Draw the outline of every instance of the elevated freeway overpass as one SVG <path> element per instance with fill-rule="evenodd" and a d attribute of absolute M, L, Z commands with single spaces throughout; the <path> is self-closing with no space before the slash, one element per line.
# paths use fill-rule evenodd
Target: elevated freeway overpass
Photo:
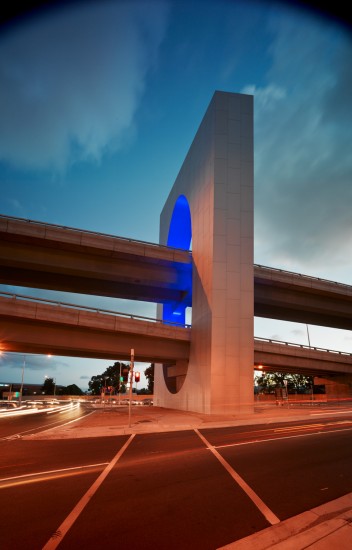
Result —
<path fill-rule="evenodd" d="M 135 348 L 135 360 L 144 362 L 157 361 L 165 363 L 174 363 L 182 361 L 188 361 L 190 344 L 190 328 L 186 327 L 163 323 L 154 319 L 101 310 L 59 302 L 6 293 L 0 293 L 0 318 L 1 322 L 0 339 L 0 349 L 4 351 L 13 351 L 27 353 L 37 353 L 106 359 L 130 360 L 131 349 Z"/>
<path fill-rule="evenodd" d="M 189 290 L 192 256 L 190 252 L 159 245 L 114 236 L 0 215 L 0 284 L 64 291 L 74 293 L 86 294 L 160 303 L 170 303 L 182 301 Z"/>
<path fill-rule="evenodd" d="M 115 312 L 62 303 L 6 293 L 0 293 L 1 346 L 2 350 L 26 353 L 37 353 L 105 359 L 129 360 L 131 347 L 135 349 L 135 361 L 160 362 L 168 364 L 169 376 L 186 370 L 190 352 L 191 330 L 189 326 L 178 326 L 152 319 Z M 291 343 L 254 338 L 254 369 L 260 364 L 265 365 L 265 371 L 293 372 L 314 376 L 321 376 L 333 374 L 352 374 L 352 354 L 299 345 Z"/>
<path fill-rule="evenodd" d="M 192 306 L 192 252 L 93 232 L 0 215 L 0 284 L 55 290 L 177 305 L 182 302 L 188 306 Z M 254 269 L 254 316 L 291 321 L 352 330 L 352 286 L 255 264 Z"/>

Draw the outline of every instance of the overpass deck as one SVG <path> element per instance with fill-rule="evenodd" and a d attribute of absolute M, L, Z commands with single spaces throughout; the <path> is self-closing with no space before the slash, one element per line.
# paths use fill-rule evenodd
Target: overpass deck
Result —
<path fill-rule="evenodd" d="M 129 360 L 131 347 L 135 350 L 135 358 L 138 361 L 172 363 L 188 361 L 190 351 L 191 327 L 172 324 L 149 318 L 105 310 L 99 310 L 87 307 L 0 292 L 0 344 L 2 350 L 29 353 L 41 353 L 59 355 L 88 357 L 117 360 Z M 265 370 L 300 373 L 308 375 L 325 375 L 335 373 L 352 374 L 352 354 L 255 337 L 254 344 L 255 369 L 259 364 L 265 365 Z"/>
<path fill-rule="evenodd" d="M 96 358 L 129 360 L 131 349 L 135 349 L 135 361 L 172 363 L 182 360 L 188 360 L 190 344 L 190 328 L 173 324 L 166 324 L 156 320 L 105 310 L 99 310 L 87 307 L 18 295 L 12 295 L 8 293 L 0 293 L 0 346 L 3 351 L 10 351 Z"/>
<path fill-rule="evenodd" d="M 192 252 L 149 243 L 23 219 L 0 216 L 0 284 L 56 290 L 170 304 L 182 302 L 191 307 Z M 352 330 L 352 286 L 260 265 L 254 265 L 254 312 L 256 316 Z"/>
<path fill-rule="evenodd" d="M 181 302 L 190 290 L 192 257 L 191 252 L 156 244 L 34 221 L 0 215 L 0 284 L 57 290 L 68 292 L 164 303 Z"/>
<path fill-rule="evenodd" d="M 352 286 L 342 283 L 327 280 L 320 278 L 268 267 L 260 265 L 254 265 L 254 316 L 298 322 L 351 330 L 352 326 Z"/>

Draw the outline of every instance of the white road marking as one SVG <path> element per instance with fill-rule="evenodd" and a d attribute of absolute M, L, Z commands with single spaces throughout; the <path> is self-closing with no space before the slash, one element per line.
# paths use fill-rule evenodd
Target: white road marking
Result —
<path fill-rule="evenodd" d="M 87 491 L 49 540 L 45 545 L 42 550 L 55 550 L 79 516 L 112 469 L 118 461 L 134 438 L 136 434 L 132 434 L 122 448 L 118 452 L 93 484 Z"/>
<path fill-rule="evenodd" d="M 351 409 L 347 410 L 338 411 L 330 412 L 326 412 L 310 413 L 310 416 L 319 416 L 343 414 L 351 414 Z"/>
<path fill-rule="evenodd" d="M 43 430 L 40 432 L 41 434 L 51 430 L 53 430 L 57 428 L 60 428 L 67 425 L 78 421 L 91 415 L 92 414 L 93 414 L 97 411 L 94 411 L 79 417 L 75 419 L 65 422 L 64 423 L 57 426 L 52 427 L 45 430 Z M 24 433 L 23 431 L 22 433 Z"/>
<path fill-rule="evenodd" d="M 31 432 L 30 435 L 34 435 L 34 431 L 36 434 L 38 429 L 39 430 L 43 427 L 44 427 L 48 428 L 39 432 L 40 433 L 44 433 L 47 431 L 54 430 L 52 429 L 58 428 L 85 418 L 85 417 L 95 413 L 95 411 L 92 412 L 81 416 L 77 418 L 59 425 L 57 426 L 52 426 L 50 425 L 55 424 L 59 421 L 55 421 L 45 425 L 34 427 L 28 430 L 22 431 L 12 435 L 3 437 L 2 439 L 7 440 L 16 438 L 28 433 Z M 67 412 L 69 411 L 64 411 Z M 47 427 L 50 426 L 52 427 Z"/>
<path fill-rule="evenodd" d="M 323 424 L 308 424 L 306 425 L 292 426 L 288 426 L 274 429 L 273 431 L 275 432 L 294 431 L 300 430 L 308 428 L 310 429 L 313 428 L 317 428 L 322 427 L 325 425 Z"/>
<path fill-rule="evenodd" d="M 279 519 L 244 480 L 230 465 L 220 454 L 215 447 L 210 444 L 204 436 L 200 433 L 198 429 L 193 429 L 207 447 L 214 455 L 231 476 L 238 484 L 257 507 L 271 525 L 275 524 L 280 523 Z"/>
<path fill-rule="evenodd" d="M 231 443 L 222 445 L 218 445 L 213 448 L 220 448 L 229 447 L 240 446 L 258 443 L 262 443 L 280 441 L 286 439 L 292 439 L 304 437 L 309 437 L 319 435 L 323 435 L 333 433 L 338 433 L 348 431 L 352 431 L 352 428 L 342 428 L 344 429 L 332 430 L 325 430 L 311 433 L 290 435 L 271 438 L 253 440 L 236 443 Z"/>

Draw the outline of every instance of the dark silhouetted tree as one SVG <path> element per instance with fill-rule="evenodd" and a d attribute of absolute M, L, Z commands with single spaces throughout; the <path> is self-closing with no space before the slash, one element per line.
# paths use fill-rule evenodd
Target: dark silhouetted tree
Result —
<path fill-rule="evenodd" d="M 83 391 L 75 384 L 71 384 L 64 388 L 63 389 L 63 395 L 71 395 L 78 396 L 83 395 Z"/>
<path fill-rule="evenodd" d="M 53 378 L 46 378 L 42 387 L 42 391 L 43 391 L 45 395 L 54 395 L 55 391 L 55 383 Z"/>
<path fill-rule="evenodd" d="M 107 367 L 107 369 L 101 374 L 92 377 L 88 384 L 90 392 L 94 395 L 100 395 L 104 391 L 104 387 L 106 388 L 106 392 L 111 395 L 118 393 L 120 388 L 121 393 L 125 393 L 125 383 L 120 381 L 120 365 L 121 367 L 121 374 L 123 375 L 125 371 L 129 371 L 129 365 L 120 362 L 116 362 L 111 366 Z"/>
<path fill-rule="evenodd" d="M 154 392 L 154 376 L 155 366 L 153 362 L 145 371 L 145 376 L 147 379 L 148 383 L 148 387 L 147 389 L 148 393 L 153 394 Z"/>

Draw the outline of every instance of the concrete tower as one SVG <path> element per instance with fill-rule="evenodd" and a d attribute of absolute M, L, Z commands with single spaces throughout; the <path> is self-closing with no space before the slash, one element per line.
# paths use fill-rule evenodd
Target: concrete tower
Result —
<path fill-rule="evenodd" d="M 235 93 L 215 92 L 161 214 L 159 243 L 186 249 L 192 248 L 193 264 L 187 292 L 183 302 L 159 307 L 159 315 L 168 321 L 185 322 L 186 308 L 192 304 L 192 331 L 189 364 L 155 365 L 155 405 L 213 414 L 248 412 L 253 410 L 253 388 L 254 340 L 253 323 L 254 295 L 253 256 L 253 97 Z"/>

